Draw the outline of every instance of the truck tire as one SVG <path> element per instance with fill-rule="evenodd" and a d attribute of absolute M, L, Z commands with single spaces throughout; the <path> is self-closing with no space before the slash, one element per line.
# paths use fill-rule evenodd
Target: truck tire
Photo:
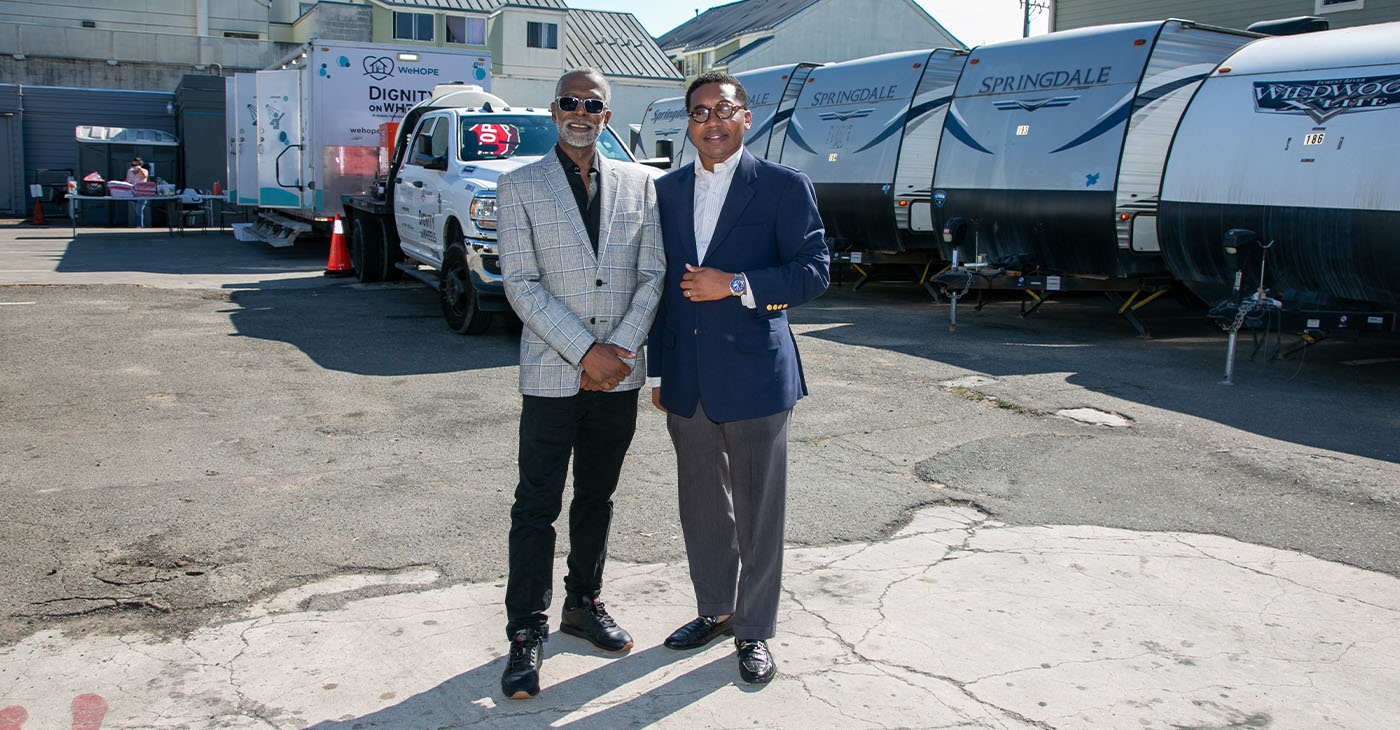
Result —
<path fill-rule="evenodd" d="M 361 214 L 354 216 L 351 228 L 350 257 L 352 266 L 360 282 L 367 283 L 379 282 L 386 278 L 384 258 L 385 238 L 382 223 L 379 219 Z"/>
<path fill-rule="evenodd" d="M 439 293 L 443 314 L 449 328 L 460 334 L 476 335 L 485 331 L 491 323 L 491 313 L 480 309 L 477 293 L 471 282 L 471 275 L 468 267 L 465 246 L 460 240 L 460 233 L 447 248 L 440 271 Z"/>

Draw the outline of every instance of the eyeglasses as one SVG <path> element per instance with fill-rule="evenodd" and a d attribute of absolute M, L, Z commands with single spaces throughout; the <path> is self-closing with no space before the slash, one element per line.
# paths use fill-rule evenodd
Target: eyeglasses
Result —
<path fill-rule="evenodd" d="M 716 118 L 723 120 L 732 118 L 739 110 L 746 109 L 746 107 L 732 104 L 728 102 L 721 102 L 712 109 L 708 107 L 698 106 L 689 111 L 688 115 L 691 120 L 696 123 L 705 123 L 710 118 L 712 111 Z"/>
<path fill-rule="evenodd" d="M 587 99 L 581 100 L 575 97 L 569 96 L 562 96 L 555 99 L 555 103 L 560 111 L 568 113 L 574 112 L 578 107 L 581 102 L 584 110 L 587 114 L 600 114 L 608 108 L 602 99 Z"/>

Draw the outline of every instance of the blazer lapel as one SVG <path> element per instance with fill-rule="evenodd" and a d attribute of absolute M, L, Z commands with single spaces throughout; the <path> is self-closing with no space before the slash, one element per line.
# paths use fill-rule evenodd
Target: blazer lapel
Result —
<path fill-rule="evenodd" d="M 617 168 L 600 153 L 595 153 L 594 164 L 598 169 L 601 188 L 599 195 L 599 232 L 598 259 L 602 259 L 606 251 L 615 210 L 615 203 L 617 195 L 618 181 Z"/>
<path fill-rule="evenodd" d="M 695 182 L 694 162 L 677 173 L 680 177 L 678 181 L 677 205 L 678 209 L 675 219 L 679 220 L 680 235 L 679 243 L 682 261 L 694 265 L 699 265 L 694 229 L 695 212 L 694 208 Z"/>
<path fill-rule="evenodd" d="M 725 244 L 729 232 L 738 221 L 754 194 L 752 183 L 758 169 L 752 155 L 744 148 L 733 177 L 706 254 L 706 260 L 712 259 L 716 250 Z"/>
<path fill-rule="evenodd" d="M 573 227 L 579 243 L 589 256 L 597 260 L 592 248 L 591 241 L 574 197 L 573 191 L 555 152 L 552 148 L 543 159 L 544 179 L 551 192 L 560 204 Z"/>

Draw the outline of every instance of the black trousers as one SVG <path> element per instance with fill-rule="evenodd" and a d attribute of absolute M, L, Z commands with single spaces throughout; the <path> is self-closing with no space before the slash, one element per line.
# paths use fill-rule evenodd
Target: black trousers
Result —
<path fill-rule="evenodd" d="M 619 392 L 583 391 L 566 398 L 523 396 L 518 459 L 520 478 L 515 494 L 509 537 L 509 573 L 506 590 L 507 634 L 531 626 L 547 633 L 546 611 L 551 603 L 556 532 L 553 524 L 561 512 L 563 493 L 571 455 L 573 459 L 574 494 L 570 506 L 568 571 L 564 582 L 566 593 L 596 597 L 600 591 L 613 506 L 612 500 L 623 461 L 635 431 L 638 402 L 637 389 Z"/>

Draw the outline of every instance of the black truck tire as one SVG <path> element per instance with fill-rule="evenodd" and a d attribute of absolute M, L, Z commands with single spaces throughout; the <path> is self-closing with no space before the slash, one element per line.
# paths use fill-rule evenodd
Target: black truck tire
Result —
<path fill-rule="evenodd" d="M 351 264 L 360 282 L 367 283 L 379 282 L 387 278 L 384 250 L 386 245 L 383 223 L 378 218 L 364 215 L 354 215 L 351 230 L 350 253 Z"/>
<path fill-rule="evenodd" d="M 468 267 L 466 251 L 459 234 L 450 244 L 445 253 L 440 271 L 439 293 L 443 314 L 449 328 L 460 334 L 474 335 L 483 333 L 491 325 L 492 313 L 480 309 L 477 292 L 471 282 L 471 274 Z"/>

